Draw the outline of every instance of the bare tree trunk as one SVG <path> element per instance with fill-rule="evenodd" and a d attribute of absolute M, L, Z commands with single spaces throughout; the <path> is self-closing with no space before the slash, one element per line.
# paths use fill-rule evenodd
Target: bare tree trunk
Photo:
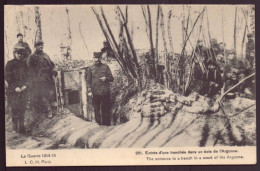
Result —
<path fill-rule="evenodd" d="M 136 78 L 136 72 L 135 74 L 134 70 L 130 69 L 132 67 L 128 66 L 132 64 L 125 63 L 127 62 L 123 59 L 123 55 L 119 48 L 119 47 L 112 32 L 112 30 L 111 30 L 106 18 L 105 14 L 102 7 L 100 7 L 101 11 L 101 14 L 105 23 L 111 38 L 112 38 L 112 40 L 116 48 L 118 55 L 119 60 L 121 61 L 122 65 L 126 70 L 126 71 L 129 70 L 133 77 Z"/>
<path fill-rule="evenodd" d="M 153 40 L 152 35 L 153 37 L 152 30 L 152 25 L 151 18 L 151 14 L 150 9 L 148 4 L 147 6 L 148 16 L 149 26 L 150 42 L 151 53 L 152 57 L 151 55 L 152 69 L 151 67 L 152 74 L 154 78 L 155 79 L 156 79 L 156 75 L 155 62 L 155 55 L 153 43 Z"/>
<path fill-rule="evenodd" d="M 125 20 L 129 17 L 128 16 L 127 12 L 125 18 L 119 6 L 117 6 L 118 9 L 121 15 L 123 22 L 125 23 L 123 24 L 125 29 L 128 41 L 133 57 L 135 64 L 137 68 L 137 76 L 138 80 L 137 78 L 138 84 L 138 91 L 141 91 L 142 89 L 142 85 L 141 72 L 141 68 L 139 66 L 137 55 L 132 41 L 129 32 L 127 25 L 127 20 Z M 125 7 L 128 8 L 128 6 Z"/>
<path fill-rule="evenodd" d="M 168 20 L 168 33 L 169 43 L 170 45 L 172 58 L 175 58 L 175 54 L 173 46 L 172 36 L 171 31 L 171 22 L 172 10 L 169 11 Z"/>
<path fill-rule="evenodd" d="M 207 21 L 208 35 L 209 39 L 210 47 L 212 47 L 211 41 L 210 28 L 209 24 L 208 11 L 207 6 L 206 9 Z"/>
<path fill-rule="evenodd" d="M 66 11 L 68 23 L 67 27 L 68 33 L 68 37 L 69 45 L 71 48 L 72 43 L 72 39 L 71 32 L 70 24 L 69 11 L 67 7 L 66 10 Z"/>
<path fill-rule="evenodd" d="M 42 36 L 41 23 L 41 15 L 39 11 L 39 7 L 37 5 L 35 8 L 35 17 L 36 27 L 37 27 L 35 36 L 35 40 L 34 44 L 35 43 L 40 40 L 42 40 Z"/>
<path fill-rule="evenodd" d="M 224 30 L 224 11 L 222 6 L 222 33 L 223 43 L 225 43 L 225 39 Z M 226 46 L 224 46 L 224 60 L 226 64 L 227 60 L 226 57 L 227 59 L 226 54 Z"/>
<path fill-rule="evenodd" d="M 156 64 L 160 63 L 159 62 L 158 46 L 158 42 L 159 34 L 158 35 L 159 30 L 159 26 L 160 12 L 160 6 L 158 5 L 157 11 L 156 26 L 156 45 L 155 49 L 156 53 L 155 51 L 156 55 Z"/>
<path fill-rule="evenodd" d="M 160 13 L 161 17 L 160 24 L 161 30 L 163 41 L 164 48 L 165 64 L 165 77 L 164 75 L 165 79 L 164 77 L 165 82 L 165 86 L 168 88 L 170 88 L 170 77 L 171 79 L 169 71 L 170 70 L 169 68 L 168 53 L 166 41 L 165 35 L 164 20 L 164 15 L 162 9 L 162 7 L 160 7 Z"/>
<path fill-rule="evenodd" d="M 244 52 L 245 39 L 247 30 L 247 22 L 244 29 L 244 30 L 242 43 L 241 52 L 243 58 L 245 53 Z"/>
<path fill-rule="evenodd" d="M 184 5 L 183 6 L 183 11 L 182 16 L 183 14 L 182 23 L 182 36 L 183 41 L 182 44 L 183 42 L 183 46 L 186 39 L 185 32 L 185 12 L 184 14 L 185 10 Z"/>
<path fill-rule="evenodd" d="M 7 36 L 6 29 L 4 29 L 5 39 L 6 43 L 5 43 L 7 51 L 6 52 L 7 58 L 10 59 L 9 53 L 9 49 Z"/>
<path fill-rule="evenodd" d="M 175 51 L 174 51 L 172 38 L 171 29 L 171 22 L 172 10 L 170 10 L 168 16 L 168 26 L 167 31 L 168 29 L 168 36 L 170 48 L 170 54 L 168 62 L 169 68 L 170 77 L 171 85 L 174 88 L 172 89 L 176 89 L 179 85 L 179 77 L 177 75 L 178 68 L 177 63 L 174 63 L 174 59 L 176 59 L 175 55 Z"/>
<path fill-rule="evenodd" d="M 91 8 L 94 13 L 95 14 L 100 26 L 103 33 L 107 41 L 110 45 L 110 46 L 112 49 L 113 53 L 115 57 L 115 58 L 120 66 L 122 68 L 123 72 L 127 78 L 129 82 L 133 82 L 132 78 L 129 74 L 128 72 L 128 68 L 125 66 L 123 64 L 121 60 L 122 56 L 121 56 L 117 53 L 115 48 L 106 30 L 103 25 L 102 20 L 101 20 L 99 15 L 96 11 L 94 7 L 91 7 Z"/>
<path fill-rule="evenodd" d="M 88 55 L 90 58 L 90 54 L 86 43 L 83 35 L 81 29 L 81 22 L 79 22 L 79 31 L 82 38 L 84 44 L 87 50 Z"/>
<path fill-rule="evenodd" d="M 234 37 L 234 48 L 236 52 L 236 34 L 237 26 L 236 28 L 237 24 L 237 8 L 236 6 L 235 13 L 235 18 L 234 22 L 235 20 L 234 25 L 234 34 L 233 39 Z"/>
<path fill-rule="evenodd" d="M 245 26 L 243 35 L 241 51 L 242 57 L 246 56 L 245 55 L 244 47 L 245 43 L 246 33 L 247 33 L 249 29 L 248 28 L 248 19 L 249 11 L 247 10 L 243 10 L 242 8 L 243 12 L 243 13 L 245 21 Z"/>
<path fill-rule="evenodd" d="M 16 17 L 17 31 L 18 33 L 22 33 L 21 32 L 19 21 L 17 14 L 16 12 Z"/>
<path fill-rule="evenodd" d="M 148 28 L 149 28 L 146 14 L 145 9 L 146 8 L 142 5 L 141 4 L 142 11 L 144 18 L 146 26 L 145 29 L 146 27 L 146 33 L 149 39 Z"/>
<path fill-rule="evenodd" d="M 24 12 L 20 11 L 21 20 L 23 32 L 23 36 L 26 37 L 26 32 L 23 18 L 23 13 Z"/>

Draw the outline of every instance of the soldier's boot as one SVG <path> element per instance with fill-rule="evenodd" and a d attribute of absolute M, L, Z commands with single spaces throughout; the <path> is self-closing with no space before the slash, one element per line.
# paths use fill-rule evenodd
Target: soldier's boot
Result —
<path fill-rule="evenodd" d="M 12 123 L 13 121 L 12 129 L 12 133 L 14 133 L 18 132 L 18 116 L 12 116 Z"/>
<path fill-rule="evenodd" d="M 27 132 L 25 130 L 24 121 L 24 117 L 22 116 L 21 115 L 18 119 L 18 127 L 17 125 L 18 129 L 18 132 L 23 134 L 23 133 Z"/>

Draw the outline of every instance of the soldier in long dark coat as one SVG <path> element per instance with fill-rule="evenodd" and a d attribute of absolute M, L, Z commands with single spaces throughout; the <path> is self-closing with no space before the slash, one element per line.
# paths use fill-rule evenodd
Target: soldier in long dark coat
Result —
<path fill-rule="evenodd" d="M 26 105 L 28 100 L 28 93 L 27 70 L 27 66 L 25 61 L 23 60 L 24 56 L 25 49 L 22 47 L 16 46 L 14 49 L 13 53 L 15 58 L 7 62 L 5 69 L 5 80 L 7 81 L 8 85 L 7 91 L 8 103 L 10 105 L 12 113 L 13 131 L 21 133 L 25 133 L 24 118 L 24 114 L 26 109 Z"/>
<path fill-rule="evenodd" d="M 88 96 L 93 96 L 93 100 L 92 101 L 94 109 L 96 122 L 101 125 L 110 125 L 111 119 L 111 114 L 110 93 L 110 88 L 109 83 L 114 81 L 114 78 L 108 65 L 102 63 L 101 61 L 101 57 L 100 53 L 94 53 L 95 64 L 90 67 L 88 72 L 87 73 L 87 74 Z"/>
<path fill-rule="evenodd" d="M 222 82 L 221 74 L 217 65 L 216 62 L 211 59 L 210 59 L 207 64 L 207 72 L 202 76 L 204 76 L 203 81 L 204 82 L 202 87 L 200 91 L 198 92 L 202 95 L 205 95 L 209 97 L 211 97 L 217 94 L 223 85 Z"/>
<path fill-rule="evenodd" d="M 53 116 L 51 107 L 51 103 L 55 98 L 55 84 L 53 78 L 53 76 L 57 76 L 57 72 L 54 70 L 55 66 L 48 55 L 44 51 L 43 53 L 44 42 L 40 40 L 36 42 L 35 47 L 36 47 L 36 51 L 31 55 L 29 57 L 27 62 L 29 71 L 29 80 L 31 91 L 31 101 L 32 105 L 38 114 L 39 113 L 43 112 L 48 114 L 49 119 Z"/>

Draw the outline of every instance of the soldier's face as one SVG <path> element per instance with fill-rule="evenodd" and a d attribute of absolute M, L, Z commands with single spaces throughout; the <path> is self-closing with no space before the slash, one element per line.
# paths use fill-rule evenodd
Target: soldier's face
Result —
<path fill-rule="evenodd" d="M 198 42 L 198 46 L 201 47 L 203 46 L 203 42 Z"/>
<path fill-rule="evenodd" d="M 23 41 L 23 36 L 18 36 L 18 41 L 21 42 Z"/>
<path fill-rule="evenodd" d="M 36 46 L 36 50 L 41 51 L 43 51 L 44 44 L 40 44 Z"/>
<path fill-rule="evenodd" d="M 19 60 L 23 59 L 22 58 L 22 53 L 20 52 L 15 52 L 15 54 L 14 54 L 16 59 Z"/>
<path fill-rule="evenodd" d="M 224 44 L 220 44 L 219 47 L 222 51 L 223 50 L 225 49 L 225 45 Z"/>
<path fill-rule="evenodd" d="M 101 57 L 97 57 L 99 58 L 94 58 L 94 62 L 97 64 L 101 63 Z"/>
<path fill-rule="evenodd" d="M 215 66 L 211 64 L 208 66 L 209 71 L 210 70 L 214 70 L 215 68 Z"/>
<path fill-rule="evenodd" d="M 230 60 L 234 59 L 235 55 L 233 54 L 229 54 L 228 59 Z"/>

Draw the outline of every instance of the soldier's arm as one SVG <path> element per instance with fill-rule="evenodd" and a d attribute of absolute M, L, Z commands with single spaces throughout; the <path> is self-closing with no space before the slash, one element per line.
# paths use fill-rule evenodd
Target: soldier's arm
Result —
<path fill-rule="evenodd" d="M 30 55 L 27 60 L 27 66 L 30 67 L 36 66 L 36 60 L 34 56 L 32 55 Z"/>
<path fill-rule="evenodd" d="M 26 44 L 26 49 L 27 55 L 30 55 L 32 52 L 29 45 L 28 44 L 27 42 Z"/>
<path fill-rule="evenodd" d="M 106 81 L 109 82 L 113 82 L 114 80 L 114 78 L 111 71 L 109 67 L 107 65 L 107 72 Z"/>
<path fill-rule="evenodd" d="M 17 86 L 17 83 L 14 77 L 14 73 L 13 68 L 10 63 L 9 61 L 6 65 L 5 70 L 5 80 L 7 81 L 9 88 L 13 90 L 14 92 L 14 90 Z"/>

